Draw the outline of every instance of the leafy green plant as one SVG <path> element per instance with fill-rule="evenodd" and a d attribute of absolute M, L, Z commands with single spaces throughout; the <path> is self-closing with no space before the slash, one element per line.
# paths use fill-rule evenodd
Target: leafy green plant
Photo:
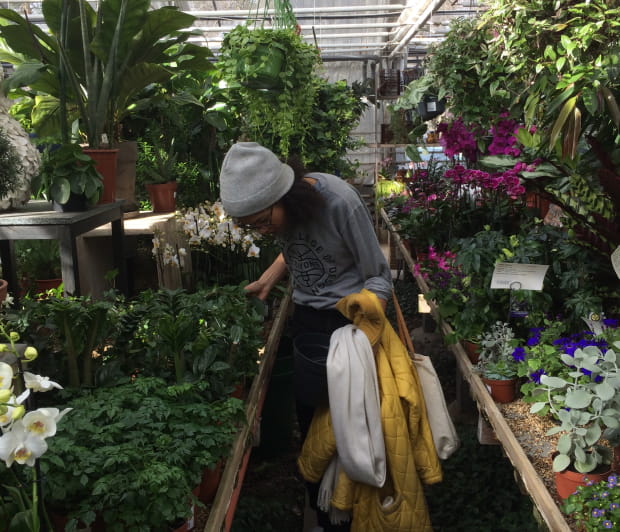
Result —
<path fill-rule="evenodd" d="M 40 279 L 55 279 L 61 277 L 61 271 L 60 254 L 58 240 L 19 240 L 15 242 L 15 251 L 17 271 L 21 278 L 30 282 Z"/>
<path fill-rule="evenodd" d="M 562 353 L 561 360 L 572 369 L 566 377 L 547 375 L 540 376 L 540 386 L 531 393 L 536 401 L 530 409 L 533 413 L 550 411 L 561 424 L 547 431 L 549 435 L 561 433 L 557 443 L 557 454 L 553 461 L 553 470 L 559 472 L 571 467 L 582 473 L 589 473 L 601 464 L 609 464 L 611 460 L 611 449 L 601 442 L 601 438 L 610 439 L 616 442 L 620 439 L 620 396 L 617 385 L 620 379 L 620 371 L 617 361 L 617 354 L 620 350 L 620 341 L 616 341 L 604 353 L 598 346 L 589 346 L 577 350 L 571 355 Z"/>
<path fill-rule="evenodd" d="M 305 43 L 293 28 L 276 29 L 254 28 L 248 25 L 238 25 L 225 36 L 222 45 L 218 65 L 229 84 L 230 90 L 236 92 L 237 110 L 243 121 L 243 132 L 247 137 L 268 147 L 284 158 L 288 156 L 293 136 L 301 143 L 298 148 L 303 160 L 308 129 L 312 119 L 312 112 L 317 92 L 317 84 L 313 81 L 314 71 L 319 61 L 318 49 Z M 286 54 L 282 69 L 278 75 L 281 89 L 269 90 L 244 86 L 242 82 L 246 75 L 239 81 L 239 72 L 247 72 L 246 64 L 254 64 L 257 46 L 276 47 Z M 260 53 L 257 67 L 263 67 L 265 60 Z"/>
<path fill-rule="evenodd" d="M 206 72 L 213 67 L 207 59 L 211 54 L 208 48 L 186 43 L 192 32 L 183 31 L 193 23 L 194 17 L 170 7 L 151 9 L 151 0 L 105 0 L 99 3 L 96 11 L 86 0 L 43 0 L 42 5 L 43 16 L 50 34 L 9 8 L 0 10 L 0 16 L 7 24 L 0 27 L 0 34 L 11 51 L 2 54 L 2 59 L 16 65 L 16 73 L 3 83 L 5 90 L 18 89 L 20 94 L 33 98 L 32 122 L 40 137 L 56 135 L 76 118 L 80 118 L 80 127 L 91 148 L 99 148 L 104 132 L 108 142 L 117 141 L 120 135 L 119 126 L 137 92 L 151 84 L 169 80 L 175 71 L 182 71 L 187 64 L 195 68 L 199 62 Z M 63 117 L 63 107 L 68 115 Z"/>
<path fill-rule="evenodd" d="M 103 362 L 103 353 L 115 329 L 119 300 L 114 293 L 108 293 L 104 299 L 94 300 L 88 296 L 73 296 L 51 295 L 41 300 L 25 299 L 19 314 L 13 317 L 22 332 L 41 351 L 41 356 L 37 362 L 38 366 L 55 379 L 71 387 L 92 387 L 95 383 L 96 372 Z"/>
<path fill-rule="evenodd" d="M 291 139 L 292 153 L 299 155 L 307 168 L 338 175 L 347 178 L 355 176 L 357 165 L 346 157 L 348 152 L 356 150 L 360 145 L 360 141 L 352 137 L 351 133 L 359 122 L 362 115 L 368 104 L 362 99 L 360 89 L 354 85 L 350 86 L 343 80 L 332 83 L 317 76 L 312 81 L 316 86 L 316 97 L 312 110 L 312 115 L 304 135 L 312 141 L 301 144 L 302 138 L 294 135 Z M 299 146 L 303 146 L 303 150 L 298 154 Z"/>
<path fill-rule="evenodd" d="M 605 480 L 595 482 L 588 480 L 585 485 L 578 487 L 575 493 L 570 495 L 564 502 L 562 506 L 563 511 L 577 521 L 584 531 L 589 532 L 612 530 L 616 528 L 620 522 L 620 485 L 616 474 L 612 474 Z"/>
<path fill-rule="evenodd" d="M 0 127 L 0 198 L 2 198 L 10 192 L 19 184 L 20 180 L 18 175 L 21 169 L 21 165 L 18 154 L 6 133 Z"/>
<path fill-rule="evenodd" d="M 68 143 L 57 146 L 48 147 L 43 154 L 39 172 L 32 182 L 33 191 L 36 196 L 42 196 L 51 201 L 55 201 L 60 204 L 66 204 L 72 195 L 83 196 L 89 204 L 94 205 L 99 201 L 103 190 L 103 178 L 97 170 L 95 161 L 89 156 L 83 152 L 79 144 Z"/>
<path fill-rule="evenodd" d="M 488 379 L 505 380 L 514 378 L 517 374 L 517 362 L 513 356 L 514 349 L 518 342 L 515 338 L 514 332 L 508 323 L 498 321 L 477 338 L 480 346 L 479 360 L 477 367 L 483 376 Z"/>
<path fill-rule="evenodd" d="M 68 527 L 75 527 L 78 521 L 90 525 L 98 515 L 105 522 L 107 530 L 118 531 L 131 529 L 144 532 L 169 531 L 168 526 L 189 515 L 192 499 L 191 492 L 199 483 L 203 470 L 214 465 L 229 454 L 231 444 L 244 418 L 242 402 L 234 397 L 208 402 L 202 392 L 208 384 L 186 384 L 170 386 L 159 378 L 138 377 L 132 382 L 126 382 L 113 387 L 97 388 L 67 402 L 79 415 L 71 416 L 58 432 L 50 449 L 53 459 L 41 460 L 41 468 L 47 479 L 48 503 L 53 510 L 67 513 L 70 519 Z"/>
<path fill-rule="evenodd" d="M 118 323 L 116 341 L 109 349 L 104 367 L 99 377 L 107 382 L 113 382 L 115 378 L 135 374 L 158 377 L 169 383 L 204 382 L 210 385 L 208 393 L 217 398 L 230 392 L 235 385 L 256 374 L 258 352 L 263 343 L 261 334 L 263 317 L 257 311 L 240 286 L 222 286 L 190 293 L 184 290 L 170 290 L 144 291 L 130 304 Z"/>
<path fill-rule="evenodd" d="M 139 144 L 139 150 L 136 170 L 138 181 L 150 184 L 162 184 L 177 180 L 178 170 L 178 155 L 175 151 L 174 142 L 167 149 L 159 145 L 154 145 L 146 141 L 141 141 Z"/>

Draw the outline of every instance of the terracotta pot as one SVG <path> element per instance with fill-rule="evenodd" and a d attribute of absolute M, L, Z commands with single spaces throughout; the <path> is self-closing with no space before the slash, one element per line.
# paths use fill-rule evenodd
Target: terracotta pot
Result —
<path fill-rule="evenodd" d="M 502 380 L 488 379 L 483 377 L 482 379 L 493 399 L 499 403 L 508 403 L 514 401 L 516 394 L 516 386 L 517 380 L 516 378 L 512 379 Z"/>
<path fill-rule="evenodd" d="M 176 193 L 177 185 L 176 181 L 160 184 L 147 184 L 146 187 L 149 194 L 150 201 L 153 208 L 153 212 L 171 212 L 176 210 Z"/>
<path fill-rule="evenodd" d="M 207 504 L 213 501 L 219 487 L 223 471 L 223 461 L 221 460 L 210 469 L 206 467 L 203 473 L 201 483 L 199 489 L 198 498 L 201 503 Z"/>
<path fill-rule="evenodd" d="M 36 292 L 38 294 L 47 292 L 47 290 L 58 288 L 62 282 L 62 278 L 55 278 L 51 279 L 39 279 L 35 280 Z"/>
<path fill-rule="evenodd" d="M 480 350 L 480 346 L 478 343 L 468 340 L 464 340 L 462 343 L 464 349 L 470 361 L 473 365 L 477 364 L 479 360 Z"/>
<path fill-rule="evenodd" d="M 103 177 L 103 189 L 101 198 L 99 204 L 115 202 L 116 197 L 116 179 L 117 167 L 118 149 L 98 149 L 84 148 L 83 152 L 91 157 L 96 162 L 96 169 Z"/>
<path fill-rule="evenodd" d="M 607 478 L 611 474 L 612 470 L 608 470 L 602 473 L 597 473 L 593 472 L 587 473 L 581 473 L 567 469 L 563 471 L 554 473 L 556 488 L 558 495 L 563 499 L 565 499 L 575 492 L 579 486 L 583 486 L 589 481 L 596 483 Z"/>

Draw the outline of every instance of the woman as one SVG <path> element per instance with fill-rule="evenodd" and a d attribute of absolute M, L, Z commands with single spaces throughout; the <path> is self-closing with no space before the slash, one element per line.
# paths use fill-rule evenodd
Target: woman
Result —
<path fill-rule="evenodd" d="M 281 162 L 274 153 L 259 144 L 251 142 L 239 142 L 230 149 L 224 160 L 220 176 L 220 194 L 224 209 L 242 225 L 250 227 L 263 234 L 271 234 L 279 240 L 283 251 L 259 279 L 246 286 L 247 292 L 264 300 L 273 287 L 288 273 L 292 276 L 294 309 L 290 326 L 292 336 L 310 332 L 330 333 L 350 322 L 334 306 L 341 298 L 366 288 L 378 296 L 384 308 L 392 292 L 391 272 L 376 236 L 370 214 L 358 192 L 339 177 L 323 173 L 307 173 L 301 168 L 294 168 Z M 297 397 L 297 415 L 303 439 L 311 423 L 314 407 L 304 402 L 304 397 Z M 319 515 L 319 523 L 326 530 L 343 530 L 347 528 L 331 527 L 325 515 Z M 312 507 L 316 509 L 316 501 L 309 486 Z"/>

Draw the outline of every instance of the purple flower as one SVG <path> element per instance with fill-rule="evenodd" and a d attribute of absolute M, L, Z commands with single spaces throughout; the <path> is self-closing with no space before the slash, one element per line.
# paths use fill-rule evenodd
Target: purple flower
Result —
<path fill-rule="evenodd" d="M 607 520 L 603 521 L 603 526 L 608 529 L 609 529 L 613 528 L 613 524 L 610 520 Z"/>
<path fill-rule="evenodd" d="M 517 347 L 516 347 L 512 353 L 512 356 L 515 361 L 518 362 L 524 361 L 526 356 L 525 350 L 523 347 L 519 346 Z"/>
<path fill-rule="evenodd" d="M 547 373 L 543 369 L 539 369 L 529 374 L 529 378 L 535 383 L 540 385 L 540 382 L 541 376 L 546 374 Z"/>

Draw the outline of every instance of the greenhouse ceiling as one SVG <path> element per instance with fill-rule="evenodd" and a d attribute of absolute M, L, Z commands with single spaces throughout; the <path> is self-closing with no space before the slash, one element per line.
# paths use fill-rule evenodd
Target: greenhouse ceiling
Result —
<path fill-rule="evenodd" d="M 451 19 L 458 17 L 471 17 L 481 12 L 485 8 L 481 0 L 408 0 L 398 3 L 387 0 L 292 0 L 291 4 L 305 40 L 318 46 L 324 59 L 339 59 L 371 57 L 397 61 L 416 62 L 424 55 L 429 45 L 440 41 L 448 29 Z M 196 28 L 202 32 L 202 36 L 196 38 L 217 54 L 224 34 L 235 26 L 250 19 L 269 28 L 274 9 L 265 10 L 265 1 L 254 2 L 225 0 L 190 0 L 160 1 L 152 0 L 153 7 L 174 6 L 197 17 Z M 41 20 L 40 2 L 9 1 L 0 2 L 0 6 L 10 8 L 22 12 L 27 11 L 32 20 Z"/>

